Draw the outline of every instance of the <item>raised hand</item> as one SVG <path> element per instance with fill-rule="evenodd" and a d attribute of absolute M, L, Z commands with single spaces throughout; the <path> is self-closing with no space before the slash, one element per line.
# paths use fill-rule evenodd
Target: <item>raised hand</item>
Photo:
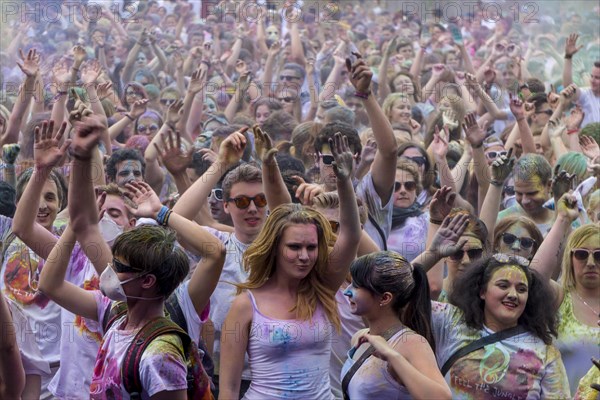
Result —
<path fill-rule="evenodd" d="M 585 113 L 578 103 L 575 108 L 572 109 L 570 115 L 566 119 L 566 125 L 568 130 L 575 130 L 580 128 L 582 122 L 585 117 Z"/>
<path fill-rule="evenodd" d="M 574 195 L 572 190 L 567 192 L 566 192 L 561 196 L 556 205 L 557 216 L 558 215 L 565 217 L 571 222 L 575 221 L 579 216 L 580 212 L 577 203 L 577 197 Z"/>
<path fill-rule="evenodd" d="M 554 176 L 551 183 L 551 189 L 555 200 L 560 198 L 566 193 L 575 188 L 577 184 L 577 176 L 574 174 L 570 174 L 563 170 L 559 170 L 561 165 L 556 165 L 554 172 Z"/>
<path fill-rule="evenodd" d="M 69 120 L 72 124 L 76 121 L 80 121 L 84 117 L 93 114 L 93 112 L 83 101 L 75 90 L 76 89 L 72 89 L 71 92 L 73 96 L 76 100 L 73 109 L 69 115 Z"/>
<path fill-rule="evenodd" d="M 565 88 L 563 90 L 560 94 L 560 101 L 567 103 L 571 102 L 574 98 L 577 90 L 577 86 L 573 83 L 571 84 Z"/>
<path fill-rule="evenodd" d="M 72 153 L 76 159 L 90 159 L 93 151 L 103 135 L 106 133 L 107 128 L 103 121 L 103 117 L 97 115 L 91 114 L 89 115 L 85 115 L 79 120 L 75 120 L 73 124 L 75 129 L 75 134 L 73 137 L 71 145 Z"/>
<path fill-rule="evenodd" d="M 186 149 L 182 148 L 181 134 L 177 131 L 175 140 L 174 140 L 172 131 L 168 131 L 166 135 L 162 133 L 161 137 L 163 145 L 161 149 L 156 143 L 152 143 L 157 151 L 159 157 L 169 172 L 174 176 L 178 174 L 184 173 L 191 163 L 192 161 L 193 147 Z"/>
<path fill-rule="evenodd" d="M 343 180 L 350 179 L 352 175 L 354 158 L 349 146 L 347 137 L 340 135 L 342 133 L 336 132 L 333 139 L 329 139 L 329 144 L 334 160 L 333 164 L 332 164 L 334 172 L 338 180 Z"/>
<path fill-rule="evenodd" d="M 280 41 L 276 41 L 272 43 L 268 51 L 268 57 L 274 57 L 278 55 L 282 47 L 282 43 Z"/>
<path fill-rule="evenodd" d="M 466 229 L 469 223 L 468 215 L 464 214 L 460 214 L 453 217 L 445 217 L 440 227 L 436 233 L 429 247 L 438 253 L 442 257 L 446 257 L 454 254 L 459 250 L 463 248 L 467 241 L 465 238 L 459 242 L 460 238 Z"/>
<path fill-rule="evenodd" d="M 570 34 L 565 43 L 565 58 L 570 58 L 580 50 L 584 47 L 583 45 L 577 46 L 577 41 L 579 37 L 579 35 L 575 33 L 571 34 Z"/>
<path fill-rule="evenodd" d="M 146 113 L 146 106 L 149 101 L 148 99 L 141 99 L 134 102 L 129 113 L 132 118 L 136 119 L 141 116 L 145 111 Z"/>
<path fill-rule="evenodd" d="M 180 121 L 182 114 L 184 101 L 179 99 L 168 107 L 165 117 L 165 123 L 170 127 L 174 126 Z"/>
<path fill-rule="evenodd" d="M 435 128 L 434 137 L 430 147 L 435 158 L 436 162 L 441 162 L 439 161 L 445 160 L 448 150 L 448 141 L 443 136 L 449 137 L 448 136 L 447 128 L 444 128 L 446 135 L 440 135 L 440 131 L 438 126 L 436 124 Z"/>
<path fill-rule="evenodd" d="M 552 109 L 556 108 L 556 107 L 561 99 L 560 95 L 557 92 L 556 88 L 552 83 L 550 86 L 550 91 L 547 95 L 547 100 Z"/>
<path fill-rule="evenodd" d="M 583 153 L 586 157 L 593 161 L 600 156 L 600 147 L 593 137 L 585 135 L 581 135 L 579 139 L 579 143 Z"/>
<path fill-rule="evenodd" d="M 190 82 L 188 88 L 188 92 L 194 95 L 201 91 L 205 87 L 208 68 L 206 64 L 202 63 L 192 74 Z"/>
<path fill-rule="evenodd" d="M 373 74 L 371 70 L 362 58 L 362 56 L 358 53 L 351 53 L 357 57 L 357 61 L 353 64 L 351 63 L 350 59 L 346 59 L 345 61 L 347 69 L 350 75 L 350 80 L 352 84 L 358 92 L 368 94 L 366 93 L 370 93 L 371 82 Z"/>
<path fill-rule="evenodd" d="M 74 63 L 77 65 L 81 65 L 81 64 L 85 59 L 87 57 L 87 53 L 83 47 L 79 45 L 77 45 L 72 48 L 72 54 L 74 59 Z"/>
<path fill-rule="evenodd" d="M 227 166 L 237 163 L 242 157 L 247 144 L 247 140 L 244 134 L 249 128 L 245 127 L 231 134 L 221 143 L 219 150 L 217 161 Z"/>
<path fill-rule="evenodd" d="M 481 146 L 486 136 L 484 131 L 480 128 L 478 124 L 474 113 L 470 113 L 465 116 L 465 121 L 462 126 L 465 133 L 466 138 L 472 146 L 472 147 L 477 148 Z"/>
<path fill-rule="evenodd" d="M 5 164 L 14 164 L 20 152 L 20 145 L 16 143 L 11 143 L 13 144 L 7 144 L 3 145 L 2 150 L 2 160 L 3 160 Z"/>
<path fill-rule="evenodd" d="M 109 81 L 98 85 L 97 90 L 98 97 L 100 100 L 104 100 L 105 98 L 109 97 L 114 93 L 112 89 L 113 84 L 111 84 L 113 83 Z"/>
<path fill-rule="evenodd" d="M 457 128 L 459 124 L 458 119 L 455 112 L 451 109 L 447 109 L 442 113 L 443 126 L 445 129 L 447 134 L 446 139 L 450 138 L 449 137 L 447 130 Z"/>
<path fill-rule="evenodd" d="M 87 63 L 82 69 L 81 74 L 81 78 L 84 84 L 88 84 L 97 83 L 98 79 L 103 72 L 102 67 L 98 61 L 94 60 Z"/>
<path fill-rule="evenodd" d="M 377 151 L 377 144 L 374 138 L 368 138 L 367 143 L 363 146 L 360 159 L 363 164 L 369 165 L 373 162 Z"/>
<path fill-rule="evenodd" d="M 18 60 L 16 63 L 24 74 L 28 77 L 34 77 L 38 74 L 39 70 L 39 65 L 40 57 L 36 50 L 37 49 L 30 49 L 26 57 L 21 49 L 19 49 L 21 61 L 22 60 L 21 64 Z"/>
<path fill-rule="evenodd" d="M 54 127 L 54 121 L 44 121 L 41 127 L 36 127 L 34 133 L 34 160 L 37 169 L 45 169 L 52 168 L 60 164 L 64 158 L 67 150 L 71 144 L 71 139 L 66 139 L 62 146 L 59 146 L 67 125 L 66 121 L 62 123 L 60 128 L 55 135 L 53 135 Z"/>
<path fill-rule="evenodd" d="M 384 45 L 382 49 L 383 53 L 390 57 L 396 50 L 398 40 L 398 36 L 396 36 L 386 43 Z"/>
<path fill-rule="evenodd" d="M 456 196 L 456 193 L 452 192 L 452 188 L 445 186 L 436 191 L 430 203 L 430 219 L 434 221 L 442 221 L 449 214 L 453 207 Z"/>
<path fill-rule="evenodd" d="M 271 138 L 267 133 L 262 131 L 258 125 L 253 125 L 253 131 L 255 138 L 255 149 L 257 158 L 264 162 L 272 162 L 275 155 L 279 151 L 275 148 L 273 148 L 273 142 Z"/>
<path fill-rule="evenodd" d="M 510 102 L 509 106 L 511 111 L 515 117 L 516 120 L 518 121 L 525 118 L 525 110 L 523 101 L 517 96 L 513 96 L 512 94 L 513 93 L 509 94 Z"/>
<path fill-rule="evenodd" d="M 432 77 L 439 79 L 441 76 L 446 70 L 446 66 L 443 64 L 434 64 L 432 68 Z"/>
<path fill-rule="evenodd" d="M 495 159 L 491 166 L 491 176 L 493 181 L 503 183 L 508 179 L 513 169 L 516 160 L 512 156 L 513 148 L 511 147 L 506 155 L 501 155 Z"/>
<path fill-rule="evenodd" d="M 145 182 L 131 181 L 124 186 L 128 190 L 124 193 L 136 206 L 136 208 L 130 207 L 129 205 L 125 204 L 130 213 L 137 218 L 156 218 L 162 206 L 159 198 L 149 185 Z"/>
<path fill-rule="evenodd" d="M 553 120 L 549 120 L 548 123 L 548 134 L 550 138 L 560 138 L 562 134 L 566 131 L 566 125 L 562 122 L 558 122 Z"/>
<path fill-rule="evenodd" d="M 301 204 L 309 206 L 313 204 L 313 199 L 317 196 L 325 192 L 324 189 L 321 185 L 312 183 L 308 183 L 302 178 L 298 176 L 291 177 L 299 184 L 292 189 L 295 190 L 295 197 L 300 200 Z"/>

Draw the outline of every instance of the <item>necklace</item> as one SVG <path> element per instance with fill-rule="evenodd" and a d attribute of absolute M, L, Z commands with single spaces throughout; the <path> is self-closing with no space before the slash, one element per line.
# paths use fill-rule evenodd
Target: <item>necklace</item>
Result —
<path fill-rule="evenodd" d="M 574 292 L 581 302 L 592 311 L 593 311 L 595 315 L 600 315 L 600 312 L 597 311 L 592 308 L 577 292 L 577 291 L 574 290 Z"/>

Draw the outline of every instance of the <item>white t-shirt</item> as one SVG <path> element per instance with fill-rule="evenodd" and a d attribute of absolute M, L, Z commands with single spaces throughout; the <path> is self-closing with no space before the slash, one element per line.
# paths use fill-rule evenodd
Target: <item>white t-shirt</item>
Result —
<path fill-rule="evenodd" d="M 379 232 L 369 219 L 365 224 L 364 229 L 371 238 L 377 244 L 380 249 L 384 249 L 390 233 L 393 210 L 393 203 L 390 198 L 384 206 L 374 187 L 372 176 L 372 172 L 368 172 L 362 179 L 355 188 L 356 196 L 360 198 L 367 207 L 369 213 L 377 223 L 384 234 L 383 239 Z"/>
<path fill-rule="evenodd" d="M 139 364 L 139 375 L 142 388 L 141 399 L 148 399 L 159 392 L 183 390 L 187 389 L 187 366 L 185 360 L 183 345 L 178 335 L 174 334 L 163 335 L 152 341 L 144 351 Z M 123 378 L 121 374 L 121 367 L 124 361 L 125 353 L 139 330 L 124 330 L 126 315 L 113 322 L 114 323 L 104 335 L 102 343 L 96 359 L 90 390 L 90 399 L 97 400 L 120 399 L 127 400 L 131 397 L 123 385 Z M 97 305 L 98 320 L 101 320 L 113 302 L 96 290 L 94 294 Z"/>
<path fill-rule="evenodd" d="M 215 367 L 215 374 L 218 374 L 220 362 L 220 345 L 221 329 L 233 301 L 236 296 L 237 288 L 230 283 L 242 283 L 246 281 L 248 277 L 248 273 L 243 270 L 242 261 L 243 254 L 249 246 L 239 241 L 233 233 L 225 233 L 209 227 L 204 227 L 224 244 L 226 248 L 226 257 L 220 279 L 211 297 L 210 318 L 214 326 L 215 333 L 213 355 L 213 360 Z M 251 375 L 249 367 L 247 355 L 245 355 L 242 379 L 247 380 L 251 380 Z"/>
<path fill-rule="evenodd" d="M 585 114 L 581 127 L 585 127 L 587 124 L 600 122 L 600 97 L 594 95 L 591 87 L 580 88 L 579 102 Z"/>

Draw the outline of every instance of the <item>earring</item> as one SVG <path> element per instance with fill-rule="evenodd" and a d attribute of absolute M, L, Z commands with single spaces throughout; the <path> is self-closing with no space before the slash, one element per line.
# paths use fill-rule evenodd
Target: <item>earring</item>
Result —
<path fill-rule="evenodd" d="M 383 303 L 380 303 L 380 307 L 383 307 Z"/>

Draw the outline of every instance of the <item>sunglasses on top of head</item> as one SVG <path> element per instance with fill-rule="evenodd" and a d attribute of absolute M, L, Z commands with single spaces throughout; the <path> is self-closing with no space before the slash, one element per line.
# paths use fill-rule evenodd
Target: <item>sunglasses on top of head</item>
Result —
<path fill-rule="evenodd" d="M 226 202 L 234 202 L 238 209 L 247 209 L 250 205 L 251 202 L 253 202 L 257 208 L 261 208 L 267 206 L 267 200 L 265 195 L 261 193 L 253 197 L 242 195 L 235 198 L 229 198 Z"/>

